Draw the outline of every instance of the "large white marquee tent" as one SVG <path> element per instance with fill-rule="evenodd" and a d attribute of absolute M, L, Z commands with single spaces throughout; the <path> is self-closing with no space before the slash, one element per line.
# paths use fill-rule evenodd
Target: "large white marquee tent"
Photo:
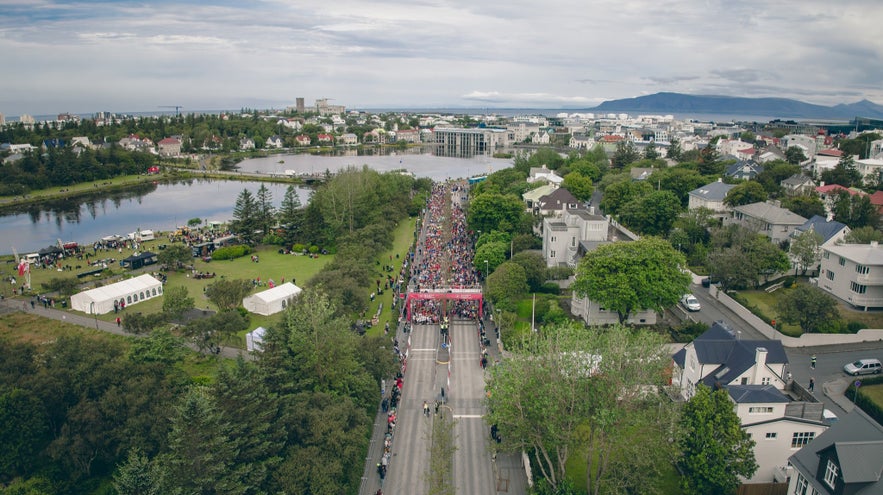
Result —
<path fill-rule="evenodd" d="M 150 275 L 146 274 L 122 281 L 109 285 L 81 292 L 71 297 L 71 309 L 91 314 L 105 314 L 114 310 L 114 302 L 120 303 L 124 302 L 126 307 L 162 295 L 162 283 Z"/>
<path fill-rule="evenodd" d="M 250 312 L 263 315 L 270 315 L 280 312 L 286 308 L 296 296 L 303 290 L 290 282 L 287 282 L 278 286 L 249 296 L 243 299 L 243 307 Z"/>

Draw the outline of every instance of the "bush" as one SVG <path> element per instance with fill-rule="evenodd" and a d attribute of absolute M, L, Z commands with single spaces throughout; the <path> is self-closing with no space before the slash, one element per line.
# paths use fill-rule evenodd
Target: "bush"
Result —
<path fill-rule="evenodd" d="M 75 293 L 80 282 L 74 277 L 67 277 L 65 278 L 53 278 L 47 283 L 41 283 L 41 286 L 45 289 L 53 292 L 57 292 L 63 295 L 71 295 Z"/>
<path fill-rule="evenodd" d="M 856 380 L 851 380 L 849 386 L 844 394 L 847 398 L 851 399 L 856 398 L 855 405 L 859 407 L 872 418 L 879 423 L 883 423 L 883 407 L 872 400 L 868 395 L 864 393 L 861 386 L 856 397 L 855 388 L 854 384 Z M 863 377 L 861 380 L 862 386 L 883 384 L 883 376 L 878 376 L 874 377 Z"/>
<path fill-rule="evenodd" d="M 558 295 L 561 291 L 560 287 L 556 283 L 548 282 L 541 285 L 539 289 L 540 294 L 541 293 Z"/>
<path fill-rule="evenodd" d="M 285 241 L 282 237 L 273 233 L 268 233 L 262 238 L 261 243 L 267 245 L 280 245 L 278 246 L 284 245 Z"/>
<path fill-rule="evenodd" d="M 547 274 L 546 278 L 549 280 L 565 280 L 571 276 L 574 272 L 573 268 L 557 266 L 553 267 L 547 268 Z"/>
<path fill-rule="evenodd" d="M 789 276 L 788 278 L 787 276 L 783 282 L 783 287 L 786 288 L 791 288 L 795 283 L 794 277 Z"/>
<path fill-rule="evenodd" d="M 291 250 L 295 253 L 302 254 L 306 251 L 306 247 L 305 245 L 301 243 L 297 243 L 292 246 Z"/>
<path fill-rule="evenodd" d="M 216 260 L 230 260 L 244 256 L 252 253 L 252 249 L 248 246 L 244 245 L 238 245 L 234 246 L 229 246 L 216 249 L 212 254 L 212 258 Z"/>
<path fill-rule="evenodd" d="M 868 327 L 864 323 L 856 321 L 849 321 L 847 324 L 847 328 L 850 334 L 851 333 L 857 333 L 858 331 Z"/>
<path fill-rule="evenodd" d="M 709 329 L 709 325 L 702 322 L 689 322 L 677 327 L 673 327 L 669 330 L 673 340 L 678 343 L 688 343 L 693 341 L 697 337 Z"/>

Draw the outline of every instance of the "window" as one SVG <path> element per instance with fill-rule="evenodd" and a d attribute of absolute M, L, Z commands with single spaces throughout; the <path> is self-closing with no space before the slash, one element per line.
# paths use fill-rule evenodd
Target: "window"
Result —
<path fill-rule="evenodd" d="M 815 433 L 813 432 L 794 432 L 792 439 L 791 448 L 800 448 L 809 443 L 814 437 Z"/>
<path fill-rule="evenodd" d="M 550 253 L 550 258 L 555 258 L 556 256 L 556 252 L 553 250 L 551 250 Z"/>
<path fill-rule="evenodd" d="M 846 262 L 845 258 L 841 257 L 839 259 L 839 263 L 841 266 L 845 266 L 845 262 Z"/>
<path fill-rule="evenodd" d="M 777 437 L 777 432 L 767 432 L 765 436 L 766 439 L 769 440 L 776 439 Z"/>
<path fill-rule="evenodd" d="M 769 414 L 773 412 L 773 407 L 769 406 L 753 406 L 749 408 L 749 414 Z"/>
<path fill-rule="evenodd" d="M 860 274 L 868 274 L 869 272 L 869 267 L 867 266 L 860 265 L 856 265 L 856 272 Z"/>
<path fill-rule="evenodd" d="M 571 245 L 574 246 L 575 246 L 575 237 L 573 237 L 571 238 L 572 242 Z"/>
<path fill-rule="evenodd" d="M 808 482 L 806 478 L 805 479 L 801 472 L 798 476 L 797 481 L 795 485 L 795 495 L 806 495 L 807 493 Z"/>
<path fill-rule="evenodd" d="M 126 296 L 126 300 L 127 304 L 131 304 L 132 300 L 132 297 L 130 296 Z"/>
<path fill-rule="evenodd" d="M 155 296 L 157 295 L 157 291 L 156 288 L 153 288 L 152 291 L 152 295 Z"/>
<path fill-rule="evenodd" d="M 834 272 L 830 270 L 826 270 L 826 278 L 829 280 L 834 280 Z"/>
<path fill-rule="evenodd" d="M 742 377 L 741 380 L 741 384 L 743 385 L 747 385 L 748 383 L 748 378 L 746 377 Z"/>
<path fill-rule="evenodd" d="M 552 243 L 556 242 L 556 237 L 554 236 L 551 237 L 551 242 L 554 242 Z"/>
<path fill-rule="evenodd" d="M 826 251 L 823 254 L 823 258 L 825 259 L 829 259 L 830 252 Z"/>
<path fill-rule="evenodd" d="M 832 460 L 828 459 L 824 476 L 824 480 L 831 488 L 835 487 L 836 482 L 839 472 L 839 468 Z"/>
<path fill-rule="evenodd" d="M 863 285 L 861 285 L 853 281 L 853 282 L 850 283 L 850 288 L 852 292 L 859 294 L 865 294 L 867 289 L 867 286 Z"/>
<path fill-rule="evenodd" d="M 771 383 L 770 377 L 763 377 L 762 380 L 762 385 L 770 385 L 770 381 Z"/>

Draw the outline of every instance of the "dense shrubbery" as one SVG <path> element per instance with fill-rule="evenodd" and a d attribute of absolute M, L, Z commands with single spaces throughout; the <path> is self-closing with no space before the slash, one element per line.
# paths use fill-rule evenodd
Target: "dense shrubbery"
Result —
<path fill-rule="evenodd" d="M 241 257 L 249 254 L 253 252 L 252 248 L 246 245 L 238 245 L 234 246 L 229 246 L 216 249 L 212 254 L 212 259 L 217 260 L 229 260 Z"/>
<path fill-rule="evenodd" d="M 861 409 L 879 423 L 883 424 L 883 404 L 876 403 L 860 386 L 857 397 L 855 390 L 855 381 L 853 380 L 846 391 L 845 396 L 850 399 L 856 398 L 855 403 Z M 883 376 L 877 376 L 873 377 L 864 377 L 860 380 L 863 386 L 883 384 Z"/>

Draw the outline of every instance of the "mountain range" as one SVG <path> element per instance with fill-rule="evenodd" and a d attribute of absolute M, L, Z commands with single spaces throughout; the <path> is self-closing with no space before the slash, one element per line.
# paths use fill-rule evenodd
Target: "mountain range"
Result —
<path fill-rule="evenodd" d="M 695 95 L 667 92 L 631 98 L 606 101 L 593 109 L 597 112 L 627 112 L 688 114 L 704 114 L 750 116 L 760 116 L 782 118 L 850 120 L 856 117 L 883 119 L 883 106 L 867 100 L 862 100 L 854 103 L 831 106 L 818 105 L 787 98 L 754 98 L 708 95 Z"/>

